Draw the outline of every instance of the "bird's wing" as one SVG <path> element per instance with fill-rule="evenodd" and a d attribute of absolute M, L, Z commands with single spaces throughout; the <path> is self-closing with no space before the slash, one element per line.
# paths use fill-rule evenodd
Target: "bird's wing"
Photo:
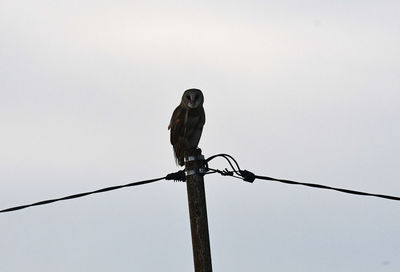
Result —
<path fill-rule="evenodd" d="M 172 145 L 174 145 L 178 142 L 179 138 L 184 136 L 184 129 L 185 115 L 186 111 L 184 107 L 180 105 L 174 110 L 170 123 L 168 127 L 171 131 L 170 136 L 170 141 Z"/>
<path fill-rule="evenodd" d="M 204 125 L 206 121 L 205 112 L 203 107 L 201 107 L 200 122 L 201 126 L 205 126 Z"/>

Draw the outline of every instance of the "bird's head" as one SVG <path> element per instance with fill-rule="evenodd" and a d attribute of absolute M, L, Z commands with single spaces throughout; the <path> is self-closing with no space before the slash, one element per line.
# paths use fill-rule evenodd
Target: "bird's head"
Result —
<path fill-rule="evenodd" d="M 198 89 L 189 89 L 184 92 L 182 99 L 184 106 L 190 109 L 195 109 L 203 105 L 204 98 L 202 92 Z"/>

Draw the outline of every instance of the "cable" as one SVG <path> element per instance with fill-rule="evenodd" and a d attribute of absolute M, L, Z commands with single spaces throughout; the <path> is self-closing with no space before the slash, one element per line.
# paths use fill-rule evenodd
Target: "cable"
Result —
<path fill-rule="evenodd" d="M 205 160 L 205 166 L 208 170 L 204 175 L 218 173 L 224 176 L 229 176 L 243 180 L 247 182 L 253 183 L 255 179 L 274 181 L 294 185 L 299 185 L 322 189 L 333 190 L 350 194 L 375 197 L 393 200 L 400 201 L 400 197 L 387 195 L 370 193 L 334 187 L 312 183 L 307 183 L 290 180 L 273 178 L 272 177 L 255 175 L 255 174 L 247 170 L 241 170 L 241 169 L 237 161 L 231 156 L 227 154 L 218 154 L 212 156 Z M 0 213 L 10 212 L 23 209 L 34 206 L 44 205 L 60 201 L 83 197 L 88 195 L 106 192 L 123 188 L 136 186 L 151 183 L 165 179 L 166 180 L 171 180 L 185 182 L 186 180 L 186 176 L 184 170 L 182 170 L 177 172 L 168 174 L 164 177 L 141 181 L 127 184 L 108 187 L 88 192 L 80 193 L 59 198 L 51 199 L 46 200 L 26 205 L 17 206 L 1 210 Z M 208 163 L 216 157 L 223 157 L 229 164 L 232 169 L 232 172 L 225 168 L 224 170 L 209 168 Z"/>
<path fill-rule="evenodd" d="M 46 200 L 26 205 L 23 205 L 0 210 L 0 214 L 1 213 L 9 212 L 23 209 L 34 206 L 44 205 L 52 203 L 59 201 L 68 200 L 82 197 L 93 194 L 106 192 L 123 188 L 127 187 L 131 187 L 151 183 L 165 179 L 167 180 L 184 181 L 186 180 L 183 170 L 177 172 L 169 174 L 164 177 L 141 181 L 137 182 L 133 182 L 128 184 L 113 186 L 88 192 L 80 193 L 59 198 L 51 199 Z M 182 175 L 183 172 L 183 177 Z"/>
<path fill-rule="evenodd" d="M 272 177 L 261 176 L 255 175 L 255 178 L 258 179 L 264 180 L 275 181 L 283 183 L 295 185 L 299 185 L 317 188 L 322 189 L 333 190 L 341 192 L 350 194 L 375 197 L 388 199 L 393 200 L 400 201 L 400 197 L 393 196 L 380 194 L 370 193 L 352 190 L 340 188 L 332 187 L 324 185 L 317 184 L 311 183 L 306 183 L 289 180 L 272 178 Z"/>
<path fill-rule="evenodd" d="M 247 170 L 241 170 L 239 165 L 235 159 L 231 156 L 226 154 L 219 154 L 210 157 L 206 161 L 208 162 L 217 157 L 224 157 L 228 162 L 232 169 L 232 171 L 229 171 L 226 169 L 222 171 L 221 170 L 208 168 L 213 173 L 218 173 L 224 176 L 230 176 L 241 179 L 248 182 L 252 183 L 256 179 L 266 180 L 279 182 L 287 184 L 296 185 L 300 185 L 305 186 L 322 189 L 333 190 L 345 193 L 350 194 L 365 196 L 369 196 L 387 199 L 393 200 L 400 201 L 400 197 L 388 195 L 371 193 L 364 192 L 353 190 L 333 187 L 319 184 L 311 183 L 307 183 L 290 180 L 284 179 L 280 179 L 264 176 L 255 175 L 255 174 Z M 230 160 L 231 158 L 236 165 L 238 170 L 236 170 Z"/>
<path fill-rule="evenodd" d="M 231 167 L 234 172 L 239 175 L 241 170 L 239 165 L 235 159 L 231 156 L 227 154 L 223 154 L 224 153 L 220 154 L 214 155 L 205 160 L 208 165 L 208 162 L 212 160 L 217 157 L 222 157 L 227 160 L 227 161 Z M 236 165 L 237 169 L 235 169 L 235 168 L 230 160 L 232 159 Z"/>
<path fill-rule="evenodd" d="M 233 171 L 228 171 L 227 169 L 220 171 L 222 170 L 209 168 L 207 169 L 211 171 L 206 173 L 207 174 L 209 174 L 218 173 L 224 176 L 229 176 L 240 179 L 245 180 L 240 176 L 235 176 Z"/>

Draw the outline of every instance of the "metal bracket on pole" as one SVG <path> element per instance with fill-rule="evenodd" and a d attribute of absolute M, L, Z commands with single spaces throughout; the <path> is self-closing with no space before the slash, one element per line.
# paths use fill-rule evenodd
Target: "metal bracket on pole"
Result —
<path fill-rule="evenodd" d="M 197 156 L 193 155 L 189 155 L 186 157 L 185 158 L 185 162 L 195 161 L 199 160 L 201 160 L 199 161 L 204 160 L 204 156 L 201 154 Z"/>
<path fill-rule="evenodd" d="M 198 149 L 196 151 L 200 150 L 200 153 L 198 154 L 194 154 L 188 155 L 184 157 L 185 164 L 193 162 L 193 163 L 198 162 L 205 162 L 205 158 L 204 155 L 201 154 L 201 150 L 199 149 Z M 207 171 L 207 168 L 203 166 L 198 167 L 200 168 L 194 169 L 185 169 L 185 172 L 186 176 L 190 176 L 198 174 L 204 175 Z M 205 163 L 200 163 L 200 165 L 203 165 Z"/>

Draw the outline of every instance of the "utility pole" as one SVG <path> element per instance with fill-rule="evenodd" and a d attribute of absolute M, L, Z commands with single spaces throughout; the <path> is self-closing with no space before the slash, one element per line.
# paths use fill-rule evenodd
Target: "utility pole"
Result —
<path fill-rule="evenodd" d="M 186 179 L 188 199 L 192 241 L 193 253 L 195 272 L 212 272 L 212 268 L 210 246 L 208 225 L 206 204 L 204 182 L 203 176 L 205 168 L 204 165 L 204 157 L 201 153 L 201 149 L 192 149 L 185 152 L 185 165 Z"/>

